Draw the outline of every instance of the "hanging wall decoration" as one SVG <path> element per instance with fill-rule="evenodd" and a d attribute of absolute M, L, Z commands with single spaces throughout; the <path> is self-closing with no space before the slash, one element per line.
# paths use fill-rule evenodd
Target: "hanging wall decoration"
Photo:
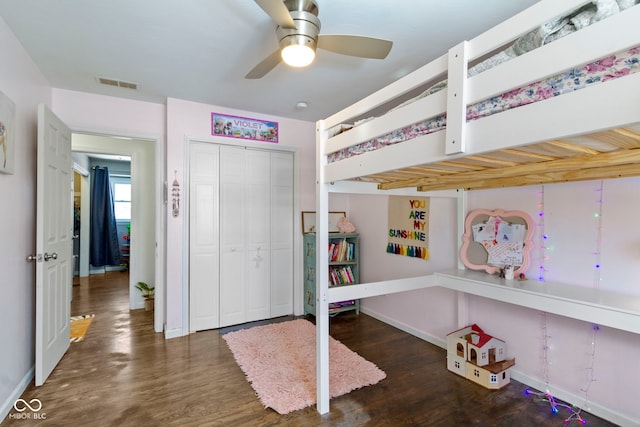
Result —
<path fill-rule="evenodd" d="M 4 93 L 0 91 L 0 173 L 14 174 L 14 152 L 15 144 L 14 140 L 15 136 L 15 105 Z"/>
<path fill-rule="evenodd" d="M 387 252 L 400 255 L 418 258 L 426 260 L 429 258 L 428 242 L 429 222 L 429 198 L 401 196 L 389 196 L 388 207 L 388 237 Z"/>
<path fill-rule="evenodd" d="M 212 135 L 219 136 L 260 141 L 265 142 L 278 143 L 278 123 L 274 122 L 254 119 L 236 116 L 213 113 L 211 115 Z"/>
<path fill-rule="evenodd" d="M 467 268 L 475 270 L 484 270 L 489 274 L 509 272 L 509 278 L 518 277 L 527 270 L 530 260 L 529 254 L 533 244 L 532 240 L 535 226 L 530 216 L 522 211 L 513 211 L 477 209 L 470 212 L 465 219 L 465 230 L 460 255 L 462 262 Z"/>
<path fill-rule="evenodd" d="M 173 217 L 178 217 L 180 209 L 180 186 L 177 180 L 177 169 L 174 172 L 174 180 L 172 186 L 172 213 Z"/>

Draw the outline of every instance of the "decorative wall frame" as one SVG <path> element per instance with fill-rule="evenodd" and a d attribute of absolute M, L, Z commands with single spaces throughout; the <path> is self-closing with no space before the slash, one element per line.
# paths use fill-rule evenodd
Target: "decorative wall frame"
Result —
<path fill-rule="evenodd" d="M 490 274 L 498 273 L 507 265 L 515 268 L 514 275 L 518 275 L 527 270 L 530 262 L 530 254 L 535 225 L 531 217 L 523 211 L 512 211 L 479 209 L 470 212 L 465 219 L 465 230 L 462 238 L 463 242 L 460 255 L 462 262 L 467 268 L 475 270 L 483 270 Z M 481 235 L 485 236 L 488 229 L 496 239 L 473 239 Z"/>
<path fill-rule="evenodd" d="M 12 100 L 7 97 L 4 93 L 0 91 L 0 173 L 13 174 L 14 172 L 15 129 L 15 105 Z"/>
<path fill-rule="evenodd" d="M 302 211 L 302 230 L 303 234 L 312 233 L 316 232 L 316 211 Z M 341 212 L 336 211 L 332 212 L 329 212 L 329 223 L 328 227 L 329 233 L 335 233 L 339 232 L 338 223 L 340 219 L 346 217 L 346 212 Z"/>

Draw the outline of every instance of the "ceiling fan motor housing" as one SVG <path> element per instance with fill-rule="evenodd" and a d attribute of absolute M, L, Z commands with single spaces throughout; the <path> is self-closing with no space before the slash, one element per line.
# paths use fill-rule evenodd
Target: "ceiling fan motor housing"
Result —
<path fill-rule="evenodd" d="M 296 28 L 286 28 L 279 26 L 276 28 L 276 32 L 281 50 L 288 45 L 306 45 L 315 51 L 317 46 L 317 41 L 321 26 L 320 21 L 317 16 L 318 10 L 316 3 L 310 0 L 287 0 L 285 3 L 295 24 Z"/>

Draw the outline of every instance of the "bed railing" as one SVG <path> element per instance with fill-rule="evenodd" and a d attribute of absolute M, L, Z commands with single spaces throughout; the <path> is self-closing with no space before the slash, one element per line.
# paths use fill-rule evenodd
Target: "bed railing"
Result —
<path fill-rule="evenodd" d="M 415 152 L 411 145 L 425 144 L 425 158 L 433 159 L 465 153 L 466 106 L 572 68 L 640 44 L 640 7 L 634 7 L 607 18 L 588 27 L 471 77 L 467 77 L 467 64 L 511 42 L 527 32 L 588 2 L 575 0 L 557 2 L 552 0 L 539 3 L 468 42 L 462 43 L 449 52 L 410 74 L 322 121 L 319 125 L 318 141 L 322 143 L 321 152 L 324 156 L 342 149 L 348 148 L 420 121 L 447 113 L 447 135 L 425 135 L 406 147 L 397 148 L 408 143 L 394 144 L 392 158 L 400 158 Z M 416 101 L 333 137 L 329 137 L 329 129 L 357 117 L 361 117 L 370 111 L 416 89 L 426 81 L 437 81 L 439 76 L 448 74 L 448 85 L 446 89 Z M 418 163 L 412 161 L 389 162 L 390 151 L 381 156 L 374 151 L 366 153 L 367 159 L 343 159 L 327 166 L 327 180 L 336 181 L 379 171 L 387 164 L 389 170 Z M 426 144 L 436 144 L 437 147 L 426 148 Z"/>

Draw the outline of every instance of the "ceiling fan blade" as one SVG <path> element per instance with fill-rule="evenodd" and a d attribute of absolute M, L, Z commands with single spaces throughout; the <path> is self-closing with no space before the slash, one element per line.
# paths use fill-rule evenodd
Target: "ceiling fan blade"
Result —
<path fill-rule="evenodd" d="M 268 56 L 254 67 L 245 77 L 245 79 L 258 79 L 264 76 L 269 72 L 281 62 L 281 54 L 279 49 Z"/>
<path fill-rule="evenodd" d="M 254 0 L 272 19 L 275 23 L 281 27 L 289 29 L 296 29 L 295 23 L 289 12 L 289 11 L 283 0 Z"/>
<path fill-rule="evenodd" d="M 347 35 L 318 35 L 317 47 L 326 50 L 336 53 L 364 58 L 383 59 L 387 56 L 393 46 L 393 42 L 388 40 L 363 36 Z"/>

